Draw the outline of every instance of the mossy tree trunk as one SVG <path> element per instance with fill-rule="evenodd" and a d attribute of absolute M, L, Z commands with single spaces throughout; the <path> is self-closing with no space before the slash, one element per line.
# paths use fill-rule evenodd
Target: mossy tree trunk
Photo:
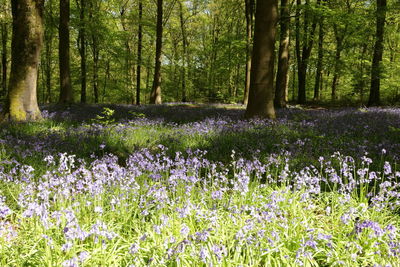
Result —
<path fill-rule="evenodd" d="M 11 61 L 12 59 L 8 98 L 2 116 L 2 120 L 21 121 L 36 120 L 41 118 L 41 113 L 38 106 L 37 99 L 37 87 L 38 67 L 40 59 L 40 53 L 43 42 L 43 16 L 44 0 L 12 0 L 13 31 L 12 40 Z"/>
<path fill-rule="evenodd" d="M 278 16 L 278 5 L 277 0 L 266 0 L 264 1 L 257 1 L 256 6 L 255 28 L 254 37 L 254 44 L 252 58 L 251 75 L 251 79 L 249 95 L 249 101 L 247 107 L 245 116 L 248 118 L 252 117 L 271 118 L 275 118 L 274 101 L 274 57 L 276 27 Z"/>

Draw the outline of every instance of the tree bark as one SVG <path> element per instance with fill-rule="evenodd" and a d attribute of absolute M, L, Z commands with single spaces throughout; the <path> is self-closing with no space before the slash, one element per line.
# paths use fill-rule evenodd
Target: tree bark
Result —
<path fill-rule="evenodd" d="M 86 33 L 85 29 L 86 25 L 85 20 L 86 0 L 80 0 L 80 22 L 78 35 L 79 43 L 79 51 L 81 59 L 81 73 L 80 77 L 81 83 L 81 103 L 86 103 L 86 90 L 87 84 L 86 79 L 87 81 L 86 60 Z"/>
<path fill-rule="evenodd" d="M 285 108 L 287 104 L 287 94 L 289 62 L 290 52 L 289 54 L 290 37 L 289 26 L 290 28 L 290 23 L 289 0 L 281 0 L 280 23 L 280 40 L 278 60 L 278 66 L 276 78 L 275 99 L 274 101 L 275 107 L 281 108 Z"/>
<path fill-rule="evenodd" d="M 377 0 L 376 23 L 376 30 L 374 50 L 371 71 L 371 82 L 370 93 L 369 97 L 368 106 L 377 106 L 381 104 L 380 99 L 380 89 L 381 67 L 381 63 L 383 55 L 383 49 L 384 27 L 386 18 L 387 0 Z"/>
<path fill-rule="evenodd" d="M 181 75 L 182 75 L 181 81 L 181 85 L 182 99 L 181 97 L 182 102 L 187 102 L 186 82 L 186 74 L 187 64 L 186 66 L 187 60 L 186 62 L 187 56 L 187 40 L 186 31 L 184 23 L 183 10 L 183 6 L 182 2 L 179 2 L 180 14 L 180 23 L 182 38 L 182 53 L 183 51 L 182 60 L 182 71 Z"/>
<path fill-rule="evenodd" d="M 7 73 L 8 69 L 7 58 L 7 48 L 8 34 L 8 30 L 7 23 L 5 22 L 3 22 L 1 26 L 2 49 L 2 61 L 1 59 L 2 65 L 2 86 L 1 84 L 2 91 L 1 95 L 6 95 L 7 93 Z"/>
<path fill-rule="evenodd" d="M 98 73 L 99 58 L 100 50 L 99 51 L 97 32 L 92 30 L 90 34 L 91 36 L 91 43 L 93 62 L 93 78 L 92 82 L 94 99 L 94 103 L 98 103 L 99 102 Z M 90 1 L 92 2 L 89 2 L 89 21 L 93 21 L 93 14 L 95 9 L 100 11 L 100 7 L 93 4 L 94 1 Z"/>
<path fill-rule="evenodd" d="M 142 23 L 143 9 L 143 5 L 142 0 L 139 0 L 139 13 L 138 32 L 138 38 L 137 57 L 137 64 L 136 83 L 137 84 L 136 91 L 136 105 L 140 105 L 141 83 L 141 75 L 142 55 Z"/>
<path fill-rule="evenodd" d="M 157 0 L 157 15 L 156 38 L 156 50 L 155 63 L 153 83 L 152 90 L 150 97 L 150 104 L 160 104 L 162 103 L 161 98 L 161 66 L 162 46 L 163 24 L 163 0 Z"/>
<path fill-rule="evenodd" d="M 266 0 L 264 1 L 257 1 L 256 8 L 254 42 L 251 71 L 251 82 L 249 94 L 249 103 L 248 103 L 245 115 L 248 118 L 254 117 L 269 118 L 274 119 L 275 117 L 274 102 L 274 88 L 274 55 L 275 43 L 276 25 L 278 17 L 278 5 L 277 0 Z"/>
<path fill-rule="evenodd" d="M 70 36 L 69 31 L 70 9 L 70 0 L 60 0 L 60 10 L 59 33 L 59 59 L 60 81 L 60 93 L 59 102 L 60 104 L 71 103 L 73 102 L 73 92 L 71 83 L 70 66 Z"/>
<path fill-rule="evenodd" d="M 336 39 L 336 45 L 334 70 L 334 74 L 332 82 L 331 91 L 331 100 L 333 101 L 337 99 L 337 92 L 336 94 L 338 84 L 339 82 L 339 70 L 340 66 L 341 54 L 343 47 L 343 37 L 341 36 L 337 36 Z"/>
<path fill-rule="evenodd" d="M 313 100 L 317 102 L 320 98 L 320 88 L 322 77 L 323 58 L 324 54 L 323 48 L 324 34 L 324 18 L 322 17 L 319 22 L 319 26 L 318 45 L 318 54 L 317 65 L 314 88 L 314 95 Z"/>
<path fill-rule="evenodd" d="M 246 105 L 248 104 L 249 92 L 250 85 L 251 69 L 251 62 L 252 54 L 251 56 L 252 48 L 253 28 L 254 6 L 254 0 L 245 0 L 246 30 L 246 61 L 245 82 L 244 95 L 243 100 L 243 104 Z"/>
<path fill-rule="evenodd" d="M 306 77 L 307 73 L 308 63 L 310 57 L 313 44 L 315 31 L 317 23 L 317 16 L 313 16 L 311 27 L 309 29 L 310 17 L 310 12 L 308 9 L 304 10 L 304 37 L 301 52 L 300 49 L 300 22 L 299 15 L 300 17 L 299 7 L 301 4 L 301 0 L 297 0 L 296 23 L 296 52 L 298 63 L 298 104 L 306 104 Z M 306 0 L 305 4 L 307 7 L 310 5 L 309 0 Z M 318 6 L 322 0 L 317 0 L 317 4 Z"/>
<path fill-rule="evenodd" d="M 51 103 L 52 101 L 51 87 L 52 81 L 52 57 L 53 47 L 52 43 L 53 39 L 53 34 L 51 31 L 49 34 L 45 34 L 45 43 L 44 50 L 45 57 L 44 68 L 46 83 L 46 92 L 47 90 L 44 100 L 47 103 Z"/>
<path fill-rule="evenodd" d="M 8 98 L 2 116 L 2 120 L 20 121 L 37 120 L 42 118 L 37 102 L 37 87 L 38 67 L 40 60 L 40 54 L 43 43 L 43 16 L 44 0 L 13 0 L 11 3 L 12 8 L 13 24 L 12 46 L 11 55 L 12 59 Z"/>

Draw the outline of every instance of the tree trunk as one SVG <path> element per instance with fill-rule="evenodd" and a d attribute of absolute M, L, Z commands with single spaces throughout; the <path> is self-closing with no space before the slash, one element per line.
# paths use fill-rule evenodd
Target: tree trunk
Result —
<path fill-rule="evenodd" d="M 7 63 L 7 48 L 8 34 L 8 30 L 7 23 L 3 22 L 1 26 L 2 49 L 2 61 L 1 59 L 2 65 L 2 86 L 1 84 L 2 91 L 1 95 L 6 95 L 7 93 L 7 70 L 8 72 Z"/>
<path fill-rule="evenodd" d="M 161 66 L 162 46 L 163 24 L 163 0 L 157 0 L 157 15 L 156 38 L 156 50 L 155 63 L 154 76 L 152 90 L 150 98 L 150 104 L 161 104 Z"/>
<path fill-rule="evenodd" d="M 15 0 L 11 2 L 12 8 L 13 24 L 12 47 L 11 55 L 12 59 L 8 98 L 2 115 L 2 119 L 16 121 L 24 121 L 41 119 L 41 114 L 37 102 L 37 87 L 38 67 L 40 59 L 40 54 L 43 43 L 43 16 L 44 0 Z"/>
<path fill-rule="evenodd" d="M 289 31 L 290 23 L 290 15 L 288 3 L 288 0 L 281 0 L 280 25 L 280 42 L 278 60 L 278 68 L 276 78 L 275 98 L 274 103 L 276 107 L 281 108 L 285 108 L 287 104 L 286 102 L 287 96 L 287 87 L 289 64 L 289 53 L 290 35 Z"/>
<path fill-rule="evenodd" d="M 187 67 L 186 63 L 187 55 L 187 40 L 186 31 L 184 23 L 183 10 L 183 6 L 182 2 L 179 2 L 180 14 L 180 23 L 182 38 L 182 53 L 183 51 L 182 60 L 182 76 L 181 85 L 182 99 L 181 97 L 182 102 L 187 102 L 186 82 L 186 71 Z"/>
<path fill-rule="evenodd" d="M 341 52 L 343 47 L 343 38 L 341 37 L 337 37 L 336 40 L 335 62 L 334 70 L 334 74 L 332 82 L 331 93 L 331 100 L 333 101 L 337 99 L 337 93 L 336 93 L 339 80 L 339 72 L 341 56 Z"/>
<path fill-rule="evenodd" d="M 81 81 L 81 103 L 86 103 L 86 89 L 87 85 L 86 82 L 87 78 L 86 67 L 86 34 L 85 30 L 86 24 L 85 20 L 86 0 L 80 0 L 80 23 L 78 36 L 79 42 L 79 51 L 81 59 L 81 73 L 80 77 Z"/>
<path fill-rule="evenodd" d="M 104 104 L 105 100 L 107 84 L 107 81 L 111 80 L 110 79 L 110 60 L 108 59 L 105 65 L 106 65 L 105 70 L 104 81 L 103 88 L 102 101 Z"/>
<path fill-rule="evenodd" d="M 277 0 L 266 0 L 264 1 L 257 1 L 256 8 L 255 28 L 253 54 L 252 59 L 251 84 L 249 94 L 249 103 L 248 103 L 245 116 L 248 118 L 253 117 L 270 118 L 275 118 L 274 102 L 273 104 L 274 96 L 273 84 L 274 78 L 274 57 L 275 41 L 276 25 L 278 17 L 278 5 Z"/>
<path fill-rule="evenodd" d="M 252 46 L 253 28 L 254 6 L 254 0 L 245 0 L 246 30 L 246 61 L 245 82 L 244 95 L 243 100 L 243 104 L 246 105 L 248 104 L 249 92 L 250 85 L 251 69 L 251 62 L 252 54 L 251 56 Z"/>
<path fill-rule="evenodd" d="M 142 54 L 142 23 L 143 9 L 143 5 L 142 0 L 139 0 L 139 13 L 138 32 L 138 38 L 137 57 L 137 66 L 136 85 L 137 83 L 136 92 L 136 105 L 140 105 L 140 100 L 141 80 L 141 74 Z"/>
<path fill-rule="evenodd" d="M 376 23 L 376 33 L 374 49 L 372 64 L 371 71 L 371 82 L 370 93 L 369 97 L 368 106 L 376 106 L 380 105 L 380 88 L 381 68 L 381 64 L 383 53 L 383 46 L 384 28 L 386 17 L 387 0 L 377 0 Z"/>
<path fill-rule="evenodd" d="M 60 10 L 59 33 L 59 59 L 60 81 L 60 92 L 59 103 L 63 104 L 66 103 L 73 103 L 73 92 L 71 83 L 70 66 L 70 36 L 69 31 L 70 9 L 70 0 L 60 0 Z"/>
<path fill-rule="evenodd" d="M 304 11 L 304 30 L 303 34 L 304 36 L 303 40 L 302 49 L 300 53 L 300 22 L 299 15 L 300 17 L 299 7 L 301 4 L 301 0 L 297 0 L 296 23 L 296 51 L 298 63 L 298 104 L 306 104 L 306 78 L 308 65 L 308 61 L 311 54 L 315 31 L 317 23 L 317 16 L 313 16 L 311 28 L 309 28 L 310 18 L 310 12 L 307 7 Z M 306 0 L 305 5 L 310 6 L 309 0 Z M 318 6 L 322 0 L 317 0 L 317 4 Z"/>
<path fill-rule="evenodd" d="M 93 66 L 93 83 L 94 103 L 98 103 L 99 102 L 99 98 L 98 79 L 98 72 L 99 52 L 97 39 L 95 35 L 94 34 L 92 37 L 92 46 Z"/>
<path fill-rule="evenodd" d="M 94 103 L 98 103 L 99 101 L 98 75 L 99 55 L 100 51 L 99 50 L 97 32 L 93 29 L 90 34 L 91 34 L 91 39 L 92 43 L 91 43 L 93 62 L 93 78 L 92 82 L 94 99 Z M 93 1 L 92 1 L 88 3 L 90 7 L 89 10 L 89 21 L 93 21 L 93 14 L 95 9 L 100 10 L 99 6 L 94 5 Z"/>
<path fill-rule="evenodd" d="M 315 81 L 314 90 L 314 95 L 313 100 L 316 101 L 320 99 L 320 86 L 322 78 L 323 57 L 324 53 L 323 49 L 324 29 L 324 27 L 323 18 L 320 18 L 319 25 L 318 47 L 318 54 L 317 65 Z"/>

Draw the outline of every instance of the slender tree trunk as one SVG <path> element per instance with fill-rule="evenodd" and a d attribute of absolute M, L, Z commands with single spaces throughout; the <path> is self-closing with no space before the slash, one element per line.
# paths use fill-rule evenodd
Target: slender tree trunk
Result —
<path fill-rule="evenodd" d="M 2 118 L 6 120 L 19 121 L 36 120 L 41 118 L 41 114 L 37 102 L 37 89 L 38 67 L 40 60 L 40 54 L 43 43 L 43 18 L 44 0 L 13 0 L 11 3 L 12 8 L 13 24 L 12 47 L 11 55 L 12 59 L 8 98 L 5 107 L 3 111 Z"/>
<path fill-rule="evenodd" d="M 265 0 L 263 1 L 257 1 L 256 8 L 255 28 L 253 54 L 252 60 L 251 83 L 249 94 L 249 103 L 248 103 L 245 116 L 249 118 L 252 117 L 275 118 L 274 102 L 273 104 L 274 96 L 273 84 L 274 78 L 274 58 L 275 41 L 276 25 L 278 17 L 278 5 L 277 0 Z"/>
<path fill-rule="evenodd" d="M 297 0 L 296 23 L 296 48 L 298 63 L 298 104 L 306 104 L 306 77 L 307 73 L 308 63 L 311 53 L 317 21 L 317 16 L 313 16 L 311 27 L 311 29 L 309 25 L 310 21 L 310 12 L 308 9 L 304 10 L 304 34 L 302 49 L 300 53 L 300 22 L 299 15 L 300 17 L 299 8 L 301 4 L 301 0 Z M 310 5 L 309 0 L 306 0 L 305 4 L 308 6 Z M 322 0 L 317 0 L 317 4 L 318 6 Z"/>
<path fill-rule="evenodd" d="M 97 39 L 93 34 L 92 39 L 92 46 L 93 66 L 93 83 L 94 103 L 98 103 L 99 102 L 99 98 L 98 79 L 98 70 L 99 56 L 99 52 Z"/>
<path fill-rule="evenodd" d="M 216 91 L 215 88 L 215 68 L 216 62 L 218 55 L 218 49 L 217 45 L 219 41 L 219 23 L 218 16 L 214 16 L 213 20 L 212 39 L 212 49 L 209 67 L 208 74 L 208 96 L 209 102 L 215 101 L 214 100 Z"/>
<path fill-rule="evenodd" d="M 380 105 L 380 88 L 381 68 L 381 64 L 383 53 L 383 49 L 384 27 L 386 18 L 387 0 L 377 0 L 376 23 L 376 32 L 374 50 L 371 71 L 371 82 L 370 93 L 369 97 L 368 106 L 376 106 Z"/>
<path fill-rule="evenodd" d="M 157 0 L 157 13 L 156 46 L 156 50 L 155 63 L 154 76 L 152 90 L 150 98 L 150 104 L 161 104 L 161 66 L 162 46 L 163 24 L 163 0 Z"/>
<path fill-rule="evenodd" d="M 150 77 L 152 76 L 151 73 L 152 68 L 151 67 L 151 55 L 149 52 L 146 62 L 146 91 L 147 91 L 145 95 L 145 103 L 147 103 L 147 96 L 148 98 L 147 92 L 149 92 L 150 86 Z M 150 93 L 151 95 L 151 92 Z"/>
<path fill-rule="evenodd" d="M 87 81 L 86 60 L 86 33 L 85 29 L 86 27 L 85 16 L 86 4 L 86 0 L 80 0 L 80 23 L 78 36 L 79 42 L 79 51 L 81 59 L 81 73 L 80 77 L 81 81 L 81 103 L 86 103 L 86 90 L 87 84 L 86 79 Z"/>
<path fill-rule="evenodd" d="M 97 32 L 92 30 L 91 33 L 91 39 L 92 43 L 91 43 L 93 62 L 93 78 L 92 82 L 94 99 L 94 103 L 98 103 L 99 101 L 99 90 L 98 85 L 99 81 L 98 76 L 99 54 L 100 52 L 99 50 Z M 90 8 L 89 9 L 89 20 L 92 21 L 93 19 L 93 14 L 95 9 L 99 10 L 100 8 L 94 4 L 92 0 L 89 4 Z"/>
<path fill-rule="evenodd" d="M 243 100 L 243 104 L 246 105 L 248 104 L 249 90 L 250 86 L 251 68 L 251 62 L 252 54 L 251 56 L 252 46 L 253 28 L 254 6 L 254 0 L 245 0 L 246 30 L 246 61 L 245 82 L 244 95 Z"/>
<path fill-rule="evenodd" d="M 46 91 L 46 96 L 43 100 L 47 103 L 51 103 L 52 101 L 51 87 L 52 79 L 52 58 L 51 58 L 53 46 L 52 47 L 52 42 L 53 38 L 52 39 L 52 33 L 47 41 L 46 39 L 45 46 L 45 71 L 46 87 L 47 93 Z"/>
<path fill-rule="evenodd" d="M 186 77 L 187 61 L 186 63 L 187 55 L 187 39 L 185 26 L 184 22 L 183 11 L 183 6 L 182 2 L 179 2 L 180 14 L 180 23 L 182 38 L 182 53 L 183 51 L 182 60 L 182 72 L 181 76 L 182 76 L 181 81 L 181 85 L 182 99 L 181 97 L 182 102 L 187 102 L 186 82 Z"/>
<path fill-rule="evenodd" d="M 340 66 L 341 54 L 343 47 L 343 39 L 340 35 L 340 37 L 336 37 L 336 44 L 335 59 L 334 74 L 332 82 L 331 93 L 331 100 L 333 101 L 337 99 L 337 93 L 336 93 L 339 80 L 339 70 Z"/>
<path fill-rule="evenodd" d="M 104 104 L 105 100 L 107 84 L 107 81 L 111 80 L 110 79 L 110 60 L 107 60 L 106 64 L 106 68 L 104 78 L 103 92 L 102 97 L 102 101 Z"/>
<path fill-rule="evenodd" d="M 3 22 L 1 26 L 2 49 L 2 86 L 1 84 L 2 91 L 1 95 L 6 95 L 7 93 L 7 73 L 8 69 L 7 65 L 7 50 L 8 32 L 8 28 L 7 23 Z"/>
<path fill-rule="evenodd" d="M 290 15 L 288 3 L 288 0 L 281 0 L 280 25 L 280 40 L 278 60 L 278 67 L 276 79 L 275 98 L 274 103 L 276 107 L 281 108 L 285 108 L 287 104 L 286 102 L 287 96 L 288 76 L 289 64 L 289 60 L 290 52 L 289 54 L 290 36 L 289 30 L 290 24 Z"/>
<path fill-rule="evenodd" d="M 143 9 L 143 5 L 142 0 L 139 0 L 139 14 L 138 33 L 138 38 L 137 57 L 137 66 L 136 85 L 137 83 L 136 92 L 136 105 L 140 105 L 141 83 L 141 74 L 142 54 L 142 23 Z"/>
<path fill-rule="evenodd" d="M 318 47 L 318 53 L 317 66 L 315 80 L 314 91 L 314 95 L 313 100 L 316 101 L 320 99 L 320 86 L 322 78 L 323 57 L 324 55 L 323 47 L 324 33 L 324 23 L 323 18 L 320 18 L 319 25 Z"/>
<path fill-rule="evenodd" d="M 70 0 L 60 0 L 60 10 L 59 33 L 59 59 L 60 81 L 60 92 L 59 103 L 73 103 L 73 92 L 71 83 L 70 66 L 70 36 L 69 31 L 70 9 Z"/>

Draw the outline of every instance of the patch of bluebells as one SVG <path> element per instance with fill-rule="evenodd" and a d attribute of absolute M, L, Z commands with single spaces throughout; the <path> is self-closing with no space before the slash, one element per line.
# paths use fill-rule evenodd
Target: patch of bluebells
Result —
<path fill-rule="evenodd" d="M 0 141 L 8 150 L 22 158 L 33 156 L 37 153 L 44 155 L 65 152 L 73 154 L 80 153 L 81 144 L 92 142 L 102 136 L 107 137 L 111 134 L 122 142 L 138 129 L 147 129 L 148 134 L 158 136 L 161 142 L 178 150 L 186 145 L 185 140 L 200 140 L 196 147 L 206 148 L 211 152 L 206 156 L 215 160 L 225 160 L 227 151 L 234 149 L 242 156 L 251 159 L 255 150 L 259 149 L 264 157 L 274 154 L 281 158 L 290 154 L 290 158 L 299 158 L 306 162 L 316 162 L 321 155 L 329 155 L 340 149 L 342 154 L 350 155 L 358 161 L 367 151 L 376 164 L 382 159 L 398 161 L 400 153 L 400 141 L 398 137 L 400 129 L 400 108 L 379 108 L 359 109 L 349 108 L 330 110 L 304 110 L 292 108 L 277 111 L 277 121 L 255 119 L 251 120 L 243 120 L 243 110 L 212 107 L 189 108 L 182 105 L 157 107 L 149 106 L 138 107 L 123 105 L 113 105 L 109 107 L 115 111 L 112 124 L 93 123 L 92 121 L 101 111 L 102 107 L 90 106 L 81 106 L 60 110 L 56 107 L 46 106 L 42 116 L 52 120 L 69 120 L 78 124 L 67 129 L 60 127 L 44 129 L 35 135 L 19 135 L 4 128 L 0 134 Z M 97 149 L 96 154 L 103 154 L 108 151 L 113 152 L 113 147 L 102 143 L 105 147 Z M 152 149 L 155 145 L 149 137 L 150 142 L 141 145 Z M 161 129 L 167 129 L 167 133 L 159 135 Z M 131 152 L 134 147 L 125 147 Z M 133 116 L 137 113 L 143 114 L 143 116 Z"/>
<path fill-rule="evenodd" d="M 79 266 L 84 262 L 96 257 L 93 253 L 111 253 L 117 246 L 121 260 L 134 261 L 144 265 L 149 257 L 157 264 L 178 261 L 183 257 L 188 261 L 221 264 L 246 251 L 262 261 L 275 256 L 299 265 L 313 261 L 317 251 L 319 259 L 328 264 L 336 264 L 344 259 L 339 255 L 347 253 L 339 244 L 343 238 L 347 240 L 352 255 L 347 256 L 357 263 L 398 263 L 400 240 L 398 216 L 393 223 L 372 215 L 396 211 L 400 209 L 399 180 L 400 173 L 386 161 L 382 172 L 369 171 L 370 159 L 365 156 L 360 166 L 356 166 L 354 158 L 336 153 L 329 158 L 321 159 L 319 167 L 309 166 L 297 171 L 290 170 L 290 160 L 270 158 L 265 164 L 256 158 L 252 160 L 236 157 L 234 152 L 230 164 L 208 161 L 205 151 L 187 151 L 185 156 L 177 152 L 174 157 L 168 156 L 167 148 L 159 146 L 159 152 L 155 154 L 146 148 L 133 153 L 122 166 L 115 155 L 108 154 L 89 162 L 64 153 L 44 158 L 48 165 L 47 171 L 40 177 L 34 177 L 33 168 L 16 162 L 11 163 L 12 168 L 3 169 L 1 182 L 9 187 L 18 186 L 18 192 L 15 196 L 16 210 L 8 208 L 5 197 L 0 197 L 0 238 L 6 241 L 9 249 L 19 243 L 11 241 L 25 236 L 19 231 L 26 224 L 40 228 L 49 250 L 59 250 L 67 256 L 59 264 L 65 266 Z M 321 204 L 320 199 L 325 194 L 339 194 L 337 202 Z M 337 216 L 336 229 L 331 229 L 333 215 Z M 376 255 L 367 258 L 359 250 Z M 12 218 L 13 213 L 18 213 L 19 221 Z M 127 221 L 131 222 L 122 226 L 119 221 Z M 362 202 L 364 196 L 368 198 L 369 203 Z M 5 255 L 0 245 L 0 255 Z"/>

